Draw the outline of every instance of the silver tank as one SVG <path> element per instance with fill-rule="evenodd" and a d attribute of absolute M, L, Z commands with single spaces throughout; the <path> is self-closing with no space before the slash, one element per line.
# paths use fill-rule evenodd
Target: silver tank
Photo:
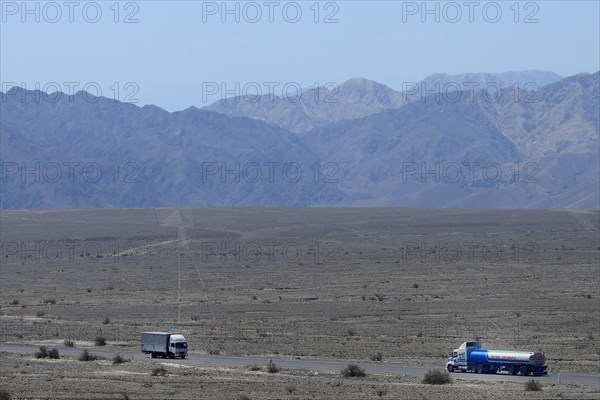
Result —
<path fill-rule="evenodd" d="M 542 365 L 546 362 L 546 358 L 542 353 L 534 352 L 515 351 L 503 350 L 487 350 L 487 357 L 489 361 L 506 362 L 525 362 L 530 363 L 536 365 Z"/>

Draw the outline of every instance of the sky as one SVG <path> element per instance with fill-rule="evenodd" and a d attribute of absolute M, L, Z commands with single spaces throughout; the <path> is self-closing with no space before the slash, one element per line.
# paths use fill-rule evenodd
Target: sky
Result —
<path fill-rule="evenodd" d="M 274 92 L 280 96 L 284 89 L 342 83 L 349 78 L 364 77 L 400 90 L 405 83 L 418 81 L 433 73 L 498 72 L 535 69 L 552 71 L 564 76 L 600 70 L 600 1 L 467 1 L 445 2 L 397 1 L 258 1 L 254 2 L 188 1 L 59 1 L 54 2 L 1 1 L 0 34 L 0 91 L 4 92 L 15 83 L 30 89 L 69 92 L 84 89 L 92 93 L 139 105 L 154 104 L 169 111 L 182 110 L 192 105 L 201 107 L 224 96 Z"/>

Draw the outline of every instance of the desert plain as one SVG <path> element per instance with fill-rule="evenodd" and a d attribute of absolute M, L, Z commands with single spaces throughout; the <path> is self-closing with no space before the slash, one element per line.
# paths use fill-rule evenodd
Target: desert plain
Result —
<path fill-rule="evenodd" d="M 540 351 L 546 355 L 551 374 L 600 374 L 600 356 L 600 218 L 598 210 L 440 210 L 399 208 L 134 209 L 6 211 L 0 214 L 1 255 L 0 286 L 0 344 L 62 345 L 72 340 L 77 348 L 139 351 L 140 331 L 176 331 L 185 334 L 192 354 L 346 361 L 350 363 L 392 363 L 443 368 L 448 354 L 466 340 L 480 340 L 486 348 Z M 461 399 L 502 398 L 598 398 L 599 385 L 545 384 L 541 392 L 524 392 L 525 376 L 521 381 L 497 379 L 490 381 L 454 379 L 452 384 L 437 386 L 421 384 L 421 377 L 373 373 L 361 378 L 343 378 L 339 372 L 281 368 L 278 373 L 268 373 L 264 367 L 198 365 L 185 360 L 135 360 L 114 366 L 109 359 L 86 362 L 65 355 L 56 360 L 4 352 L 1 356 L 0 385 L 16 398 L 29 399 L 299 399 L 434 398 Z M 150 376 L 155 365 L 166 365 L 167 376 Z M 106 346 L 96 346 L 98 337 L 106 339 Z"/>

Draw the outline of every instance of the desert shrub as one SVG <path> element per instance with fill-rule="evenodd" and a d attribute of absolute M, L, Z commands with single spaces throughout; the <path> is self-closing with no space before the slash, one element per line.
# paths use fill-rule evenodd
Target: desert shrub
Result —
<path fill-rule="evenodd" d="M 267 366 L 267 372 L 270 373 L 275 373 L 279 372 L 280 369 L 279 368 L 276 364 L 271 361 L 273 360 L 269 360 L 269 362 Z"/>
<path fill-rule="evenodd" d="M 370 359 L 373 361 L 380 362 L 383 360 L 383 353 L 379 352 L 375 353 L 377 354 L 370 355 Z"/>
<path fill-rule="evenodd" d="M 125 358 L 119 354 L 117 354 L 113 357 L 112 362 L 115 366 L 116 365 L 128 362 L 129 360 Z"/>
<path fill-rule="evenodd" d="M 47 349 L 46 346 L 40 346 L 38 351 L 35 353 L 34 354 L 35 358 L 44 358 L 48 357 Z"/>
<path fill-rule="evenodd" d="M 55 359 L 59 359 L 60 357 L 58 349 L 54 348 L 48 352 L 48 358 Z"/>
<path fill-rule="evenodd" d="M 254 364 L 249 366 L 248 365 L 248 369 L 251 371 L 260 371 L 262 368 L 258 365 Z"/>
<path fill-rule="evenodd" d="M 542 386 L 539 382 L 532 379 L 532 380 L 526 382 L 525 385 L 525 390 L 528 391 L 540 391 L 542 390 Z"/>
<path fill-rule="evenodd" d="M 98 346 L 105 346 L 106 344 L 106 338 L 102 336 L 97 336 L 94 341 L 95 345 Z"/>
<path fill-rule="evenodd" d="M 18 299 L 14 299 L 9 303 L 12 305 L 18 305 L 20 303 Z"/>
<path fill-rule="evenodd" d="M 429 370 L 425 375 L 422 381 L 423 384 L 440 385 L 447 384 L 452 382 L 451 378 L 447 372 L 443 372 L 439 370 Z"/>
<path fill-rule="evenodd" d="M 36 314 L 36 317 L 43 317 L 46 313 L 42 311 L 38 311 Z"/>
<path fill-rule="evenodd" d="M 110 324 L 110 319 L 109 317 L 105 317 L 105 318 L 102 323 L 106 325 Z"/>
<path fill-rule="evenodd" d="M 94 354 L 93 353 L 89 353 L 87 349 L 86 349 L 79 355 L 78 360 L 80 361 L 84 361 L 84 362 L 97 360 L 98 357 Z"/>
<path fill-rule="evenodd" d="M 362 377 L 366 376 L 366 374 L 365 370 L 359 367 L 358 365 L 354 364 L 349 364 L 346 368 L 342 369 L 341 372 L 342 376 L 346 378 L 355 377 Z"/>
<path fill-rule="evenodd" d="M 159 366 L 154 367 L 151 373 L 151 376 L 162 376 L 164 377 L 168 375 L 168 371 L 167 370 L 164 366 L 161 365 Z"/>
<path fill-rule="evenodd" d="M 63 343 L 64 346 L 69 347 L 75 347 L 75 342 L 72 340 L 65 340 Z"/>
<path fill-rule="evenodd" d="M 0 389 L 0 400 L 11 400 L 12 398 L 11 394 L 5 389 Z"/>

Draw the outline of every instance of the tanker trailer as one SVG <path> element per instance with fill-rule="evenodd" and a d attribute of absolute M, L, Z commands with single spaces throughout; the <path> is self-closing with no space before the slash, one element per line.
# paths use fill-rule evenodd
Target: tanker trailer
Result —
<path fill-rule="evenodd" d="M 520 374 L 524 376 L 533 375 L 547 375 L 546 357 L 541 353 L 528 351 L 496 350 L 489 350 L 483 349 L 480 342 L 465 342 L 458 348 L 453 351 L 446 364 L 446 369 L 450 372 L 459 371 L 477 373 L 489 373 L 493 374 L 504 371 L 513 375 Z"/>

